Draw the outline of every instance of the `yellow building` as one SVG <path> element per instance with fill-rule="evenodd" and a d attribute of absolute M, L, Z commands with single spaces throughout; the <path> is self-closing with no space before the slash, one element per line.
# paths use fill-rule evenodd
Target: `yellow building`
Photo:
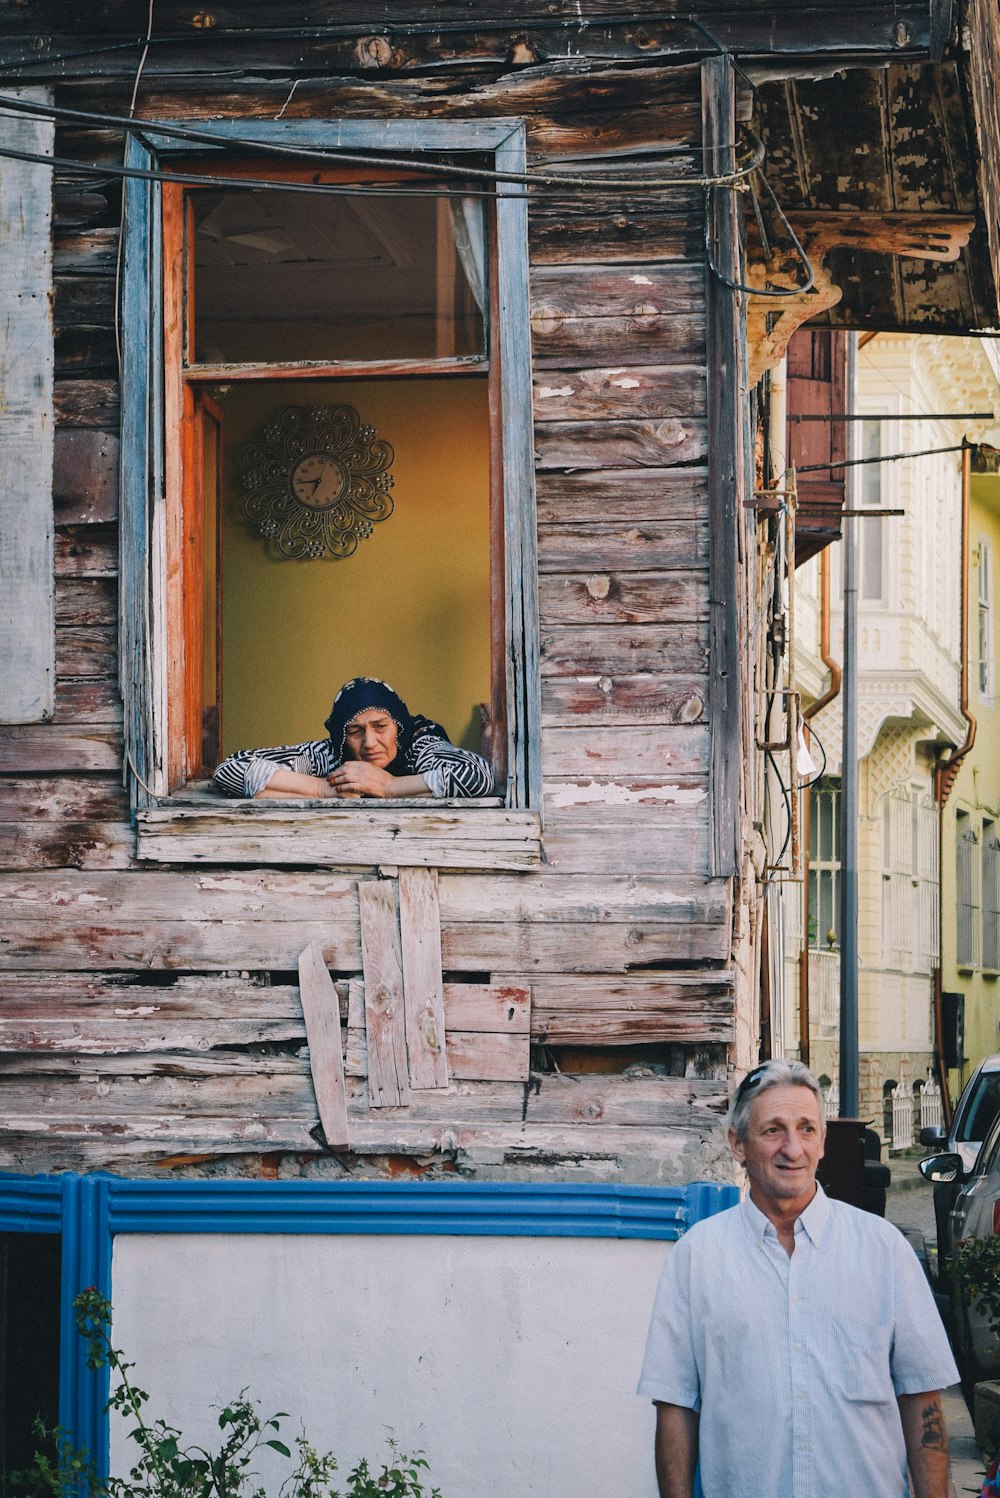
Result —
<path fill-rule="evenodd" d="M 968 663 L 968 713 L 974 724 L 974 742 L 958 767 L 943 813 L 942 901 L 947 917 L 942 930 L 942 971 L 944 1038 L 948 1061 L 961 1063 L 949 1071 L 950 1090 L 955 1097 L 981 1057 L 1000 1050 L 1000 742 L 1000 674 L 998 670 L 996 602 L 1000 580 L 1000 474 L 990 453 L 973 453 L 969 501 L 969 570 L 967 596 Z"/>

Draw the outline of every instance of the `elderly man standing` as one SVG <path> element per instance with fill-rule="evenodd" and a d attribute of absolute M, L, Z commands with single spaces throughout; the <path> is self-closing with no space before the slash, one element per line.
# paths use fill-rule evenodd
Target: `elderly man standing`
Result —
<path fill-rule="evenodd" d="M 705 1498 L 908 1498 L 908 1469 L 915 1498 L 946 1498 L 950 1491 L 946 1435 L 938 1390 L 959 1378 L 931 1292 L 912 1249 L 894 1226 L 826 1196 L 814 1178 L 824 1147 L 825 1127 L 819 1083 L 804 1064 L 775 1060 L 751 1070 L 736 1090 L 729 1116 L 729 1148 L 748 1174 L 749 1194 L 739 1205 L 693 1226 L 669 1254 L 656 1297 L 639 1391 L 653 1399 L 657 1410 L 655 1456 L 660 1498 L 692 1498 L 697 1461 Z"/>

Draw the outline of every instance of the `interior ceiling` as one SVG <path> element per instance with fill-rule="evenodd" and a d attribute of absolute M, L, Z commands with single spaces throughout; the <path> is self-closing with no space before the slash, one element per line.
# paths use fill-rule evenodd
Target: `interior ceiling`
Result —
<path fill-rule="evenodd" d="M 196 280 L 199 311 L 219 321 L 245 317 L 250 307 L 256 320 L 327 316 L 384 317 L 389 307 L 397 317 L 426 312 L 433 296 L 436 261 L 437 215 L 436 198 L 322 196 L 288 191 L 227 191 L 199 193 L 196 198 Z"/>
<path fill-rule="evenodd" d="M 760 85 L 758 123 L 767 151 L 765 174 L 782 207 L 874 215 L 888 211 L 979 215 L 970 123 L 957 64 L 913 64 L 880 69 L 851 69 L 823 79 L 776 81 Z M 897 330 L 959 332 L 996 327 L 997 307 L 984 224 L 980 222 L 957 262 L 947 263 L 846 249 L 832 250 L 826 264 L 843 294 L 841 302 L 817 321 L 835 326 Z M 774 243 L 788 240 L 776 222 Z"/>

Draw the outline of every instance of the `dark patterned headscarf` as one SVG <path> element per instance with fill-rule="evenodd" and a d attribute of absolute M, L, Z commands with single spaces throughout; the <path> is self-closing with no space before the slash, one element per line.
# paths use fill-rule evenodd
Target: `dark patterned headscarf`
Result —
<path fill-rule="evenodd" d="M 347 727 L 359 713 L 375 708 L 385 712 L 396 724 L 398 731 L 397 756 L 387 768 L 389 773 L 398 775 L 406 772 L 406 755 L 410 745 L 415 721 L 403 701 L 395 691 L 384 682 L 376 678 L 359 677 L 347 681 L 337 693 L 329 716 L 324 725 L 328 732 L 333 750 L 342 762 L 344 755 L 344 741 Z"/>

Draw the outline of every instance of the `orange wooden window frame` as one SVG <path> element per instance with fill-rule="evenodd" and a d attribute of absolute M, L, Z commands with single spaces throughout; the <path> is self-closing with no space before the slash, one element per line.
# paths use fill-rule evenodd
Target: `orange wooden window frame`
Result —
<path fill-rule="evenodd" d="M 486 359 L 479 361 L 466 358 L 389 361 L 218 366 L 187 364 L 186 351 L 194 348 L 194 295 L 189 291 L 188 260 L 193 238 L 193 194 L 207 189 L 167 181 L 162 184 L 165 445 L 164 468 L 166 494 L 165 553 L 165 631 L 167 655 L 167 737 L 165 757 L 169 793 L 211 770 L 203 764 L 204 693 L 203 452 L 201 422 L 206 406 L 202 385 L 264 379 L 317 379 L 464 374 L 486 362 L 489 384 L 491 610 L 491 753 L 498 786 L 504 785 L 507 774 L 504 512 L 498 351 L 490 329 L 497 327 L 498 308 L 494 211 L 489 204 L 488 253 L 489 311 Z M 364 170 L 335 169 L 282 171 L 283 181 L 415 181 L 414 175 L 373 168 Z M 227 163 L 219 175 L 275 178 L 274 162 Z M 191 163 L 191 171 L 210 175 L 215 164 Z M 216 660 L 221 660 L 221 629 Z"/>

